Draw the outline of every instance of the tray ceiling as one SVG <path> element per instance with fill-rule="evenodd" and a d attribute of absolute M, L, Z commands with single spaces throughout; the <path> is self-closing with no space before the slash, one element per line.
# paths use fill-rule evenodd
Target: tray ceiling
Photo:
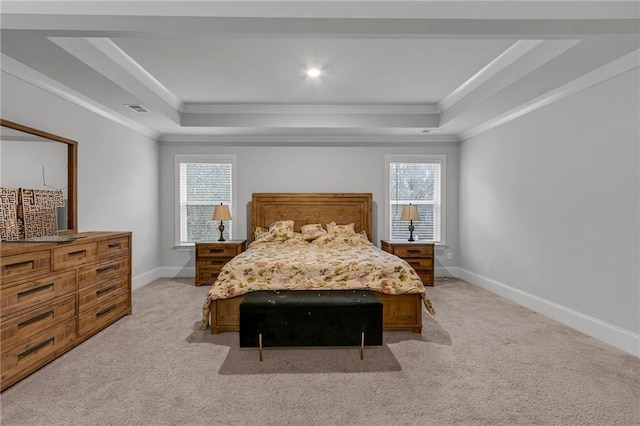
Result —
<path fill-rule="evenodd" d="M 320 138 L 331 140 L 355 140 L 454 141 L 479 132 L 620 73 L 638 69 L 640 21 L 637 2 L 571 1 L 414 1 L 410 2 L 246 1 L 89 1 L 79 2 L 48 2 L 2 1 L 2 72 L 21 78 L 158 139 L 167 141 L 208 140 L 262 140 Z M 313 65 L 323 71 L 319 78 L 309 78 L 304 71 Z M 149 113 L 137 113 L 125 105 L 142 105 Z"/>

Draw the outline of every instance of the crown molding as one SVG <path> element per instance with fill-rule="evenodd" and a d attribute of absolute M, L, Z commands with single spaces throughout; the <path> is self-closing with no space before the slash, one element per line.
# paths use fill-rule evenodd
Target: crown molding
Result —
<path fill-rule="evenodd" d="M 226 103 L 189 103 L 184 105 L 183 113 L 188 114 L 390 114 L 438 114 L 438 107 L 434 104 L 336 104 L 332 105 L 328 104 L 248 104 Z"/>
<path fill-rule="evenodd" d="M 138 133 L 156 140 L 160 138 L 160 134 L 126 117 L 107 109 L 102 105 L 41 73 L 23 64 L 4 54 L 1 54 L 0 69 L 10 75 L 34 86 L 96 114 L 130 129 Z"/>
<path fill-rule="evenodd" d="M 581 42 L 581 40 L 545 40 L 539 43 L 522 45 L 528 48 L 526 53 L 512 60 L 508 67 L 504 67 L 490 76 L 486 75 L 483 81 L 465 93 L 464 97 L 458 99 L 440 114 L 440 126 L 448 123 L 506 88 L 522 79 L 547 63 L 563 54 Z"/>
<path fill-rule="evenodd" d="M 437 114 L 305 114 L 234 114 L 223 113 L 219 114 L 181 114 L 181 127 L 242 127 L 265 128 L 292 128 L 296 129 L 303 128 L 409 128 L 424 129 L 437 128 L 439 124 L 439 118 Z"/>
<path fill-rule="evenodd" d="M 158 140 L 162 144 L 187 143 L 198 144 L 209 144 L 243 146 L 256 146 L 268 144 L 270 146 L 278 145 L 287 146 L 307 146 L 313 144 L 323 146 L 401 146 L 413 146 L 423 144 L 457 144 L 460 140 L 454 135 L 421 135 L 417 136 L 379 135 L 362 136 L 358 135 L 262 135 L 199 135 L 165 134 Z"/>
<path fill-rule="evenodd" d="M 463 141 L 509 122 L 581 91 L 589 88 L 640 66 L 640 49 L 633 51 L 578 78 L 556 88 L 521 105 L 480 124 L 461 133 L 457 136 Z"/>
<path fill-rule="evenodd" d="M 527 54 L 534 48 L 541 44 L 544 40 L 519 40 L 490 62 L 438 103 L 437 108 L 438 112 L 442 112 L 449 108 L 463 98 L 467 96 L 483 84 L 511 65 L 516 61 Z"/>

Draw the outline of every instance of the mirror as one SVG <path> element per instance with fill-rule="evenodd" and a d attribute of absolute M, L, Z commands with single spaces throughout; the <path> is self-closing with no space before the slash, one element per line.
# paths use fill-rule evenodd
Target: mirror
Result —
<path fill-rule="evenodd" d="M 62 190 L 65 201 L 65 206 L 57 210 L 58 234 L 71 234 L 77 232 L 77 142 L 72 140 L 68 139 L 6 120 L 0 118 L 0 155 L 1 159 L 0 174 L 0 185 L 4 187 L 52 190 Z"/>

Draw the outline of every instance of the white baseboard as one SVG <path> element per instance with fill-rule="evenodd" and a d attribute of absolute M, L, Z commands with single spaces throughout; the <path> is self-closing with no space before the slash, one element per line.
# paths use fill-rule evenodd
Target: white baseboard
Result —
<path fill-rule="evenodd" d="M 446 267 L 440 266 L 442 267 L 435 267 L 434 270 L 434 277 L 449 277 L 456 276 L 455 273 L 456 267 Z"/>
<path fill-rule="evenodd" d="M 473 272 L 457 267 L 451 267 L 447 268 L 454 276 L 462 279 L 553 319 L 635 356 L 640 358 L 640 335 L 630 331 L 550 301 Z"/>
<path fill-rule="evenodd" d="M 185 277 L 195 277 L 195 266 L 191 267 L 163 267 L 159 268 L 160 273 L 159 276 L 162 277 L 172 278 Z"/>
<path fill-rule="evenodd" d="M 160 277 L 159 272 L 160 268 L 156 268 L 151 270 L 133 277 L 132 282 L 132 290 L 136 290 L 142 287 L 156 279 Z"/>
<path fill-rule="evenodd" d="M 195 277 L 195 267 L 159 267 L 132 278 L 132 290 L 138 289 L 153 281 L 158 278 Z"/>

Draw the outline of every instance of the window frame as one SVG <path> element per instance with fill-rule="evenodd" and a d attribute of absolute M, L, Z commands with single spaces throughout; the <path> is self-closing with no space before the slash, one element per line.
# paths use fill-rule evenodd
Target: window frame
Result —
<path fill-rule="evenodd" d="M 384 179 L 385 187 L 385 193 L 384 197 L 385 201 L 384 216 L 384 234 L 389 241 L 391 237 L 391 211 L 390 188 L 390 163 L 440 163 L 440 241 L 424 240 L 418 240 L 424 242 L 433 243 L 437 245 L 446 245 L 446 171 L 446 154 L 405 154 L 401 155 L 389 154 L 385 156 L 385 175 Z M 393 240 L 396 241 L 404 241 L 402 240 Z"/>
<path fill-rule="evenodd" d="M 185 243 L 181 242 L 180 234 L 181 230 L 180 181 L 180 165 L 184 163 L 220 163 L 231 164 L 231 204 L 230 209 L 232 220 L 238 221 L 237 214 L 237 156 L 234 154 L 175 154 L 174 161 L 174 247 L 194 247 L 196 242 L 189 242 Z M 232 226 L 229 235 L 229 240 L 232 240 L 237 233 L 237 226 Z"/>

